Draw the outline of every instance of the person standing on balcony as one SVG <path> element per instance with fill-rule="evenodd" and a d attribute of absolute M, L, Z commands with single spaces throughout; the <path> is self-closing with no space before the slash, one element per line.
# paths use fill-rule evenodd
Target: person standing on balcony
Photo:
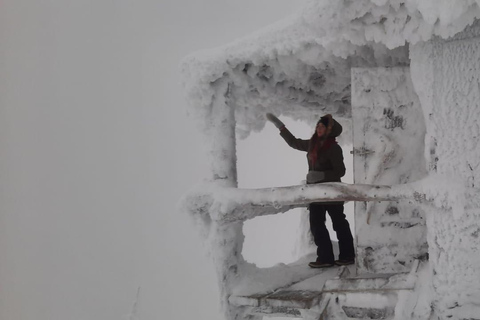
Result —
<path fill-rule="evenodd" d="M 308 166 L 309 170 L 306 178 L 307 184 L 330 182 L 340 182 L 346 171 L 341 147 L 337 144 L 336 139 L 342 132 L 342 126 L 328 114 L 320 118 L 316 125 L 315 132 L 309 140 L 297 139 L 274 114 L 267 113 L 266 118 L 280 130 L 280 134 L 290 147 L 307 153 Z M 344 202 L 314 202 L 309 205 L 309 213 L 310 227 L 317 249 L 317 260 L 308 264 L 313 268 L 324 268 L 336 265 L 349 265 L 354 263 L 355 256 L 353 238 L 349 224 L 344 213 Z M 329 234 L 325 224 L 327 211 L 331 218 L 339 243 L 339 259 L 335 261 L 332 244 Z"/>

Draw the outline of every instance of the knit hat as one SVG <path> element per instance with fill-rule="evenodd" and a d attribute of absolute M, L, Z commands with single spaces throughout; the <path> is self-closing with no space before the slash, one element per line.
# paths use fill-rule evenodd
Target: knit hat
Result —
<path fill-rule="evenodd" d="M 329 119 L 325 116 L 321 118 L 320 119 L 317 124 L 317 126 L 320 122 L 321 123 L 327 128 L 329 123 Z"/>
<path fill-rule="evenodd" d="M 320 123 L 322 123 L 326 128 L 331 130 L 332 126 L 333 126 L 335 121 L 333 119 L 331 114 L 327 114 L 327 115 L 322 116 L 318 122 L 317 121 L 317 126 Z"/>

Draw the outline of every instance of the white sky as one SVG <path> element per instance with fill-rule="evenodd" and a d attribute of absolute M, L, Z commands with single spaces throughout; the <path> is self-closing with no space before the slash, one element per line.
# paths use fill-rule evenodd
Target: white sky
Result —
<path fill-rule="evenodd" d="M 304 2 L 277 0 L 220 1 L 86 0 L 2 0 L 0 14 L 0 158 L 0 319 L 57 319 L 220 319 L 216 283 L 212 266 L 202 251 L 197 234 L 186 217 L 178 215 L 175 208 L 178 198 L 205 175 L 207 170 L 197 130 L 184 116 L 185 104 L 181 91 L 178 67 L 181 58 L 194 51 L 217 46 L 249 33 L 282 17 Z M 139 286 L 140 290 L 137 313 L 130 316 Z"/>

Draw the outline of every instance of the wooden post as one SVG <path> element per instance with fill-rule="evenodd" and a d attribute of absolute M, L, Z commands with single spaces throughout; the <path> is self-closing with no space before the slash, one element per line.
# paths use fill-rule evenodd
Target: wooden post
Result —
<path fill-rule="evenodd" d="M 236 164 L 237 160 L 236 156 L 235 113 L 234 107 L 228 103 L 229 95 L 229 84 L 225 81 L 220 80 L 216 83 L 215 90 L 215 95 L 213 99 L 210 111 L 210 127 L 208 131 L 210 147 L 210 160 L 212 180 L 220 186 L 229 187 L 237 187 L 237 171 Z"/>
<path fill-rule="evenodd" d="M 218 189 L 237 187 L 236 149 L 235 120 L 235 110 L 233 105 L 229 103 L 229 95 L 230 91 L 229 84 L 224 78 L 211 85 L 215 88 L 215 93 L 211 104 L 208 134 L 210 146 L 209 150 L 212 182 Z M 243 221 L 237 221 L 226 224 L 212 219 L 211 224 L 210 245 L 219 283 L 221 304 L 227 320 L 241 320 L 245 319 L 260 320 L 258 317 L 247 314 L 243 309 L 230 305 L 228 300 L 235 285 L 241 275 L 240 267 L 243 262 L 242 251 L 244 238 L 243 233 Z M 214 213 L 210 212 L 210 217 Z"/>

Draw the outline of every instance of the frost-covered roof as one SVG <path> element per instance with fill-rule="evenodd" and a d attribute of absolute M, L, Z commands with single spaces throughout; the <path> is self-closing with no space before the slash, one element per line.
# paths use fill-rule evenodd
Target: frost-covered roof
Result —
<path fill-rule="evenodd" d="M 190 115 L 203 120 L 215 94 L 213 83 L 222 78 L 231 83 L 230 102 L 235 105 L 236 111 L 237 130 L 240 136 L 246 136 L 251 131 L 261 130 L 265 123 L 263 114 L 268 111 L 313 123 L 321 114 L 332 113 L 339 118 L 350 119 L 350 68 L 357 66 L 391 66 L 409 64 L 408 45 L 428 40 L 435 36 L 448 38 L 461 31 L 480 16 L 479 0 L 311 0 L 303 9 L 288 18 L 246 37 L 219 48 L 195 53 L 184 59 L 182 70 L 185 89 L 190 106 Z"/>

